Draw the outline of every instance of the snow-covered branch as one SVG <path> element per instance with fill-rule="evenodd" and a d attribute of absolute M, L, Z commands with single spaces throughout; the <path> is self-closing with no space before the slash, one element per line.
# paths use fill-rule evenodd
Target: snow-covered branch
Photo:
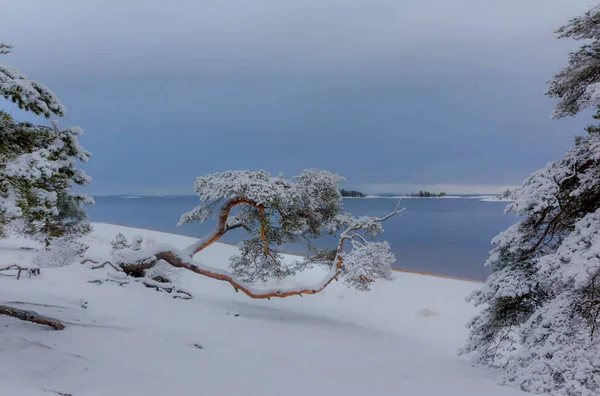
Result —
<path fill-rule="evenodd" d="M 338 185 L 342 178 L 329 172 L 318 170 L 308 170 L 291 181 L 285 180 L 281 175 L 274 177 L 263 171 L 256 172 L 244 171 L 210 175 L 199 178 L 196 183 L 196 189 L 201 200 L 208 202 L 183 215 L 181 222 L 204 221 L 213 215 L 217 216 L 217 224 L 212 232 L 184 249 L 180 250 L 168 245 L 154 245 L 135 251 L 124 249 L 117 250 L 110 261 L 105 263 L 115 266 L 127 274 L 142 274 L 161 262 L 218 280 L 229 282 L 236 291 L 241 291 L 250 297 L 260 299 L 280 298 L 297 295 L 319 293 L 335 279 L 344 279 L 348 285 L 367 291 L 370 284 L 378 279 L 391 279 L 394 256 L 385 242 L 368 241 L 363 234 L 375 237 L 383 231 L 382 223 L 405 210 L 398 206 L 390 213 L 380 218 L 364 216 L 357 218 L 341 212 L 342 206 Z M 327 266 L 327 272 L 321 281 L 315 284 L 288 288 L 256 289 L 253 285 L 254 281 L 289 276 L 316 263 L 309 258 L 301 262 L 288 263 L 283 260 L 281 252 L 272 247 L 310 237 L 315 238 L 326 232 L 336 232 L 341 230 L 336 250 L 330 254 L 320 254 L 316 260 L 318 264 Z M 231 259 L 231 271 L 211 267 L 194 260 L 194 255 L 218 240 L 230 230 L 241 227 L 248 231 L 250 237 L 239 244 L 240 253 Z"/>
<path fill-rule="evenodd" d="M 51 90 L 44 85 L 32 80 L 17 70 L 4 65 L 0 64 L 0 95 L 14 102 L 22 109 L 50 118 L 52 114 L 63 117 L 66 113 L 66 109 Z"/>
<path fill-rule="evenodd" d="M 22 271 L 26 271 L 29 276 L 34 275 L 36 275 L 40 273 L 40 271 L 39 267 L 33 266 L 23 266 L 15 264 L 11 264 L 4 266 L 0 267 L 0 271 L 17 271 L 17 280 L 20 279 Z"/>

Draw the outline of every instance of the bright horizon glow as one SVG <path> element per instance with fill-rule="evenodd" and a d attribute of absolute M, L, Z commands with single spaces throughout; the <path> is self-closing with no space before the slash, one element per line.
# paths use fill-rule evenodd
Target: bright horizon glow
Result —
<path fill-rule="evenodd" d="M 344 184 L 339 187 L 349 190 L 357 190 L 368 195 L 395 194 L 400 195 L 415 193 L 421 190 L 439 194 L 439 193 L 444 192 L 449 195 L 496 195 L 501 194 L 509 189 L 515 189 L 519 185 L 419 185 L 415 184 L 411 185 L 390 183 L 369 185 L 350 187 Z M 173 192 L 152 193 L 150 192 L 142 193 L 135 193 L 131 192 L 119 193 L 106 193 L 108 194 L 98 193 L 94 194 L 95 197 L 108 196 L 119 196 L 125 198 L 152 197 L 187 196 L 195 196 L 195 194 L 188 191 Z"/>

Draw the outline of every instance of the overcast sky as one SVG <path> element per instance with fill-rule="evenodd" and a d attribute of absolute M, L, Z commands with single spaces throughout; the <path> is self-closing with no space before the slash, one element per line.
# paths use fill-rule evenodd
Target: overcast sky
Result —
<path fill-rule="evenodd" d="M 94 155 L 85 168 L 94 180 L 87 190 L 93 194 L 192 194 L 195 176 L 231 169 L 261 169 L 292 176 L 307 168 L 323 168 L 343 174 L 348 180 L 345 186 L 373 193 L 410 192 L 422 188 L 453 193 L 494 193 L 521 182 L 531 172 L 560 157 L 590 120 L 590 113 L 558 121 L 549 119 L 554 101 L 544 96 L 545 82 L 567 63 L 567 54 L 577 43 L 554 39 L 553 30 L 596 3 L 586 0 L 285 0 L 138 0 L 0 0 L 0 41 L 14 45 L 14 52 L 0 60 L 51 87 L 70 111 L 60 122 L 63 126 L 79 125 L 87 132 L 81 141 Z M 2 100 L 0 107 L 22 117 L 14 105 Z"/>

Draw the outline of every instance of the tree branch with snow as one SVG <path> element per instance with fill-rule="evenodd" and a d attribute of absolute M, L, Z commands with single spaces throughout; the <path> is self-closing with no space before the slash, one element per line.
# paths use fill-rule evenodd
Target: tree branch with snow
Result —
<path fill-rule="evenodd" d="M 0 95 L 9 100 L 15 103 L 22 109 L 49 118 L 53 115 L 62 116 L 66 115 L 66 109 L 52 91 L 44 85 L 38 82 L 31 80 L 26 76 L 14 68 L 0 64 Z M 0 55 L 4 55 L 9 53 L 12 47 L 6 44 L 0 43 Z"/>
<path fill-rule="evenodd" d="M 124 249 L 115 250 L 109 264 L 130 275 L 141 276 L 160 262 L 218 280 L 230 283 L 234 289 L 256 299 L 282 298 L 296 295 L 315 294 L 325 289 L 332 281 L 343 279 L 348 285 L 361 290 L 368 290 L 371 283 L 379 279 L 391 279 L 395 258 L 387 243 L 372 240 L 383 231 L 382 223 L 403 211 L 399 206 L 383 217 L 354 217 L 344 212 L 338 184 L 345 179 L 325 170 L 307 170 L 292 180 L 287 180 L 280 175 L 275 177 L 263 171 L 231 171 L 198 177 L 194 186 L 202 204 L 181 216 L 180 224 L 205 221 L 215 216 L 218 222 L 212 232 L 182 250 L 166 245 L 152 245 L 140 250 Z M 231 231 L 239 228 L 245 230 L 249 236 L 238 245 L 239 253 L 231 258 L 229 271 L 195 261 L 194 256 Z M 322 235 L 339 233 L 338 243 L 333 250 L 314 250 L 309 257 L 291 262 L 283 259 L 282 247 L 289 243 L 318 238 Z M 288 277 L 315 265 L 326 266 L 326 272 L 322 280 L 314 284 L 287 288 L 262 289 L 254 287 L 255 282 Z"/>

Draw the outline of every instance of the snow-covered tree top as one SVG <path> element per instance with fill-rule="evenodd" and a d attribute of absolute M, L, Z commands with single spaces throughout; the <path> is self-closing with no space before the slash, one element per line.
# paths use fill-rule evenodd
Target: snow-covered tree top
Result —
<path fill-rule="evenodd" d="M 286 179 L 281 175 L 274 177 L 265 171 L 230 171 L 198 177 L 195 183 L 195 190 L 202 204 L 181 217 L 180 224 L 191 222 L 202 222 L 211 217 L 224 201 L 228 200 L 233 203 L 250 203 L 255 206 L 267 207 L 289 221 L 302 221 L 307 228 L 309 221 L 324 221 L 331 220 L 341 209 L 341 197 L 338 187 L 339 182 L 345 180 L 340 176 L 326 171 L 310 169 L 295 177 L 293 181 Z M 241 220 L 243 216 L 250 213 L 241 213 L 237 218 Z"/>
<path fill-rule="evenodd" d="M 556 32 L 559 38 L 571 38 L 577 40 L 589 39 L 594 41 L 584 45 L 576 51 L 569 54 L 569 65 L 562 70 L 550 80 L 547 95 L 560 99 L 553 113 L 553 118 L 559 118 L 570 115 L 575 115 L 582 109 L 600 104 L 600 6 L 595 6 L 582 16 L 570 20 L 568 24 L 562 27 Z"/>
<path fill-rule="evenodd" d="M 0 95 L 16 103 L 21 109 L 50 118 L 52 114 L 59 116 L 63 116 L 67 113 L 65 108 L 53 92 L 49 88 L 42 84 L 32 80 L 17 70 L 5 65 L 0 64 Z"/>
<path fill-rule="evenodd" d="M 260 205 L 273 204 L 279 202 L 301 199 L 291 182 L 286 180 L 282 176 L 273 177 L 268 173 L 264 171 L 229 171 L 221 173 L 210 174 L 197 178 L 195 184 L 195 190 L 201 201 L 206 202 L 224 199 L 244 199 L 252 201 Z"/>
<path fill-rule="evenodd" d="M 595 40 L 600 39 L 600 5 L 596 5 L 585 13 L 585 14 L 572 19 L 565 25 L 560 28 L 556 31 L 558 38 L 572 38 L 576 40 L 588 39 Z"/>
<path fill-rule="evenodd" d="M 286 202 L 291 202 L 307 198 L 311 200 L 312 205 L 333 198 L 339 198 L 339 191 L 336 190 L 339 183 L 344 180 L 341 176 L 326 171 L 312 169 L 305 171 L 294 178 L 296 183 L 285 179 L 282 175 L 274 177 L 265 171 L 229 171 L 198 177 L 195 183 L 195 190 L 201 201 L 206 202 L 224 199 L 244 199 L 252 201 L 259 205 L 271 205 Z"/>
<path fill-rule="evenodd" d="M 281 175 L 273 176 L 264 171 L 230 171 L 198 177 L 195 184 L 195 189 L 202 203 L 191 211 L 182 215 L 179 224 L 204 221 L 214 216 L 218 217 L 217 224 L 213 232 L 185 249 L 182 255 L 191 257 L 232 229 L 244 228 L 250 236 L 238 245 L 241 254 L 232 258 L 231 266 L 233 277 L 249 283 L 270 278 L 282 278 L 293 274 L 299 269 L 316 263 L 328 266 L 335 277 L 343 277 L 354 286 L 366 291 L 370 283 L 380 278 L 389 279 L 394 256 L 390 253 L 388 244 L 369 241 L 362 235 L 374 237 L 382 232 L 382 222 L 402 211 L 398 207 L 390 214 L 381 218 L 364 216 L 357 218 L 342 212 L 343 208 L 339 183 L 344 180 L 341 176 L 324 170 L 308 169 L 289 181 Z M 303 262 L 285 263 L 279 250 L 283 245 L 302 240 L 308 244 L 312 255 Z M 327 251 L 317 250 L 310 241 L 323 234 L 341 232 L 338 249 Z"/>

